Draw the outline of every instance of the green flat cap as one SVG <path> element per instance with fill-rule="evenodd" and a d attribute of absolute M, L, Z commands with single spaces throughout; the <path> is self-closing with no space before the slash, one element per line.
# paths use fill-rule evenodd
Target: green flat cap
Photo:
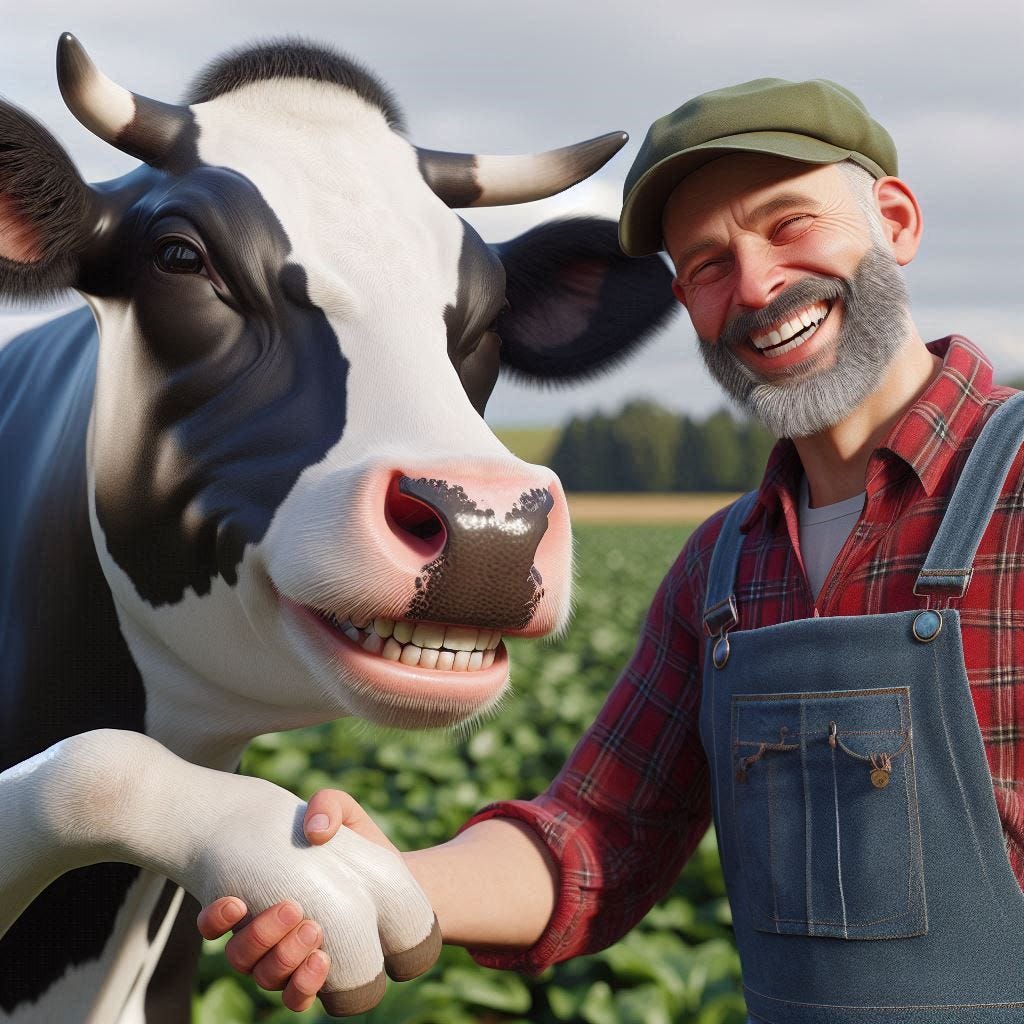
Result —
<path fill-rule="evenodd" d="M 671 193 L 687 175 L 715 159 L 736 151 L 765 153 L 815 165 L 852 159 L 877 178 L 897 174 L 897 153 L 888 132 L 874 120 L 856 96 L 838 84 L 822 79 L 796 83 L 780 79 L 766 78 L 700 95 L 652 124 L 626 179 L 619 233 L 621 247 L 628 256 L 644 256 L 662 249 L 662 212 Z"/>

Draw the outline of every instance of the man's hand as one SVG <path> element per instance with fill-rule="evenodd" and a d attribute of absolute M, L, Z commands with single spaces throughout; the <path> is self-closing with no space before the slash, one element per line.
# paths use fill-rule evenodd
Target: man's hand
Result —
<path fill-rule="evenodd" d="M 325 983 L 331 960 L 319 947 L 324 936 L 318 922 L 303 918 L 302 909 L 293 901 L 283 901 L 250 919 L 245 903 L 237 897 L 221 897 L 203 909 L 197 919 L 198 930 L 207 939 L 217 938 L 231 930 L 235 933 L 225 948 L 225 954 L 233 969 L 250 974 L 263 989 L 283 991 L 283 1004 L 296 1012 L 308 1009 Z M 342 826 L 398 856 L 398 850 L 354 798 L 340 790 L 321 790 L 310 800 L 303 818 L 303 831 L 310 844 L 320 846 L 329 842 Z M 389 974 L 398 981 L 421 974 L 430 964 L 405 964 L 407 973 L 399 977 L 395 972 L 401 965 L 389 963 Z"/>
<path fill-rule="evenodd" d="M 226 946 L 225 953 L 229 963 L 239 972 L 250 974 L 263 989 L 283 991 L 282 1002 L 291 1010 L 301 1012 L 312 1005 L 318 992 L 325 984 L 331 960 L 319 947 L 324 937 L 318 923 L 303 918 L 302 910 L 296 903 L 289 901 L 278 904 L 251 920 L 247 919 L 247 911 L 243 901 L 228 897 L 216 901 L 201 911 L 197 924 L 204 939 L 215 939 L 234 928 L 235 934 Z"/>

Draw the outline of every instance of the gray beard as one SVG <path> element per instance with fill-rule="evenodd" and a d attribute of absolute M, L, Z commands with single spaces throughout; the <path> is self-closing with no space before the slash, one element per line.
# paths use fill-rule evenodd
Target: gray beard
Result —
<path fill-rule="evenodd" d="M 716 342 L 709 343 L 699 338 L 699 349 L 707 368 L 732 401 L 761 422 L 776 437 L 804 437 L 818 433 L 840 423 L 877 388 L 896 354 L 912 334 L 907 287 L 890 250 L 876 244 L 866 253 L 851 279 L 812 277 L 797 282 L 760 311 L 742 314 L 730 323 Z M 833 345 L 814 358 L 769 381 L 750 369 L 737 355 L 738 346 L 750 344 L 748 337 L 812 304 L 823 301 L 832 304 L 838 299 L 843 302 L 843 322 Z"/>

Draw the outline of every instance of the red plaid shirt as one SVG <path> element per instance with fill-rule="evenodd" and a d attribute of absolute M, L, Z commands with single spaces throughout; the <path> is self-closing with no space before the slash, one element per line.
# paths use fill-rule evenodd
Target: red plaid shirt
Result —
<path fill-rule="evenodd" d="M 522 955 L 478 951 L 475 958 L 489 966 L 538 971 L 554 962 L 603 948 L 620 938 L 667 892 L 710 823 L 708 768 L 697 730 L 704 646 L 702 607 L 711 554 L 725 514 L 721 511 L 694 532 L 656 593 L 634 653 L 599 715 L 547 791 L 532 801 L 510 801 L 486 807 L 466 825 L 498 815 L 527 822 L 547 844 L 560 866 L 560 892 L 553 916 L 539 943 Z M 943 370 L 872 455 L 867 468 L 865 507 L 815 605 L 799 553 L 797 497 L 802 468 L 792 442 L 780 441 L 771 455 L 754 509 L 743 526 L 746 535 L 736 589 L 741 628 L 756 628 L 808 617 L 888 613 L 923 607 L 911 591 L 969 450 L 987 418 L 1013 391 L 992 385 L 992 366 L 972 343 L 954 335 L 928 346 L 944 359 Z M 1024 888 L 1024 518 L 1024 454 L 1018 454 L 976 558 L 972 583 L 960 606 L 966 669 L 988 759 L 1011 865 Z"/>

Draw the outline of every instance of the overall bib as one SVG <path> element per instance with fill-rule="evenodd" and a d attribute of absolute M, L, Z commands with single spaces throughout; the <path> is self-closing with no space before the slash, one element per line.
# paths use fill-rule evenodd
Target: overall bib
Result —
<path fill-rule="evenodd" d="M 1018 1024 L 1024 1021 L 1024 895 L 1008 861 L 989 770 L 963 660 L 959 613 L 950 603 L 966 593 L 977 548 L 1024 434 L 1024 394 L 1019 394 L 994 413 L 975 444 L 914 588 L 922 607 L 892 614 L 814 618 L 740 631 L 733 592 L 742 539 L 739 528 L 756 498 L 747 494 L 728 514 L 711 561 L 704 620 L 708 634 L 700 728 L 710 767 L 714 818 L 743 970 L 745 996 L 752 1021 L 786 1024 Z"/>

